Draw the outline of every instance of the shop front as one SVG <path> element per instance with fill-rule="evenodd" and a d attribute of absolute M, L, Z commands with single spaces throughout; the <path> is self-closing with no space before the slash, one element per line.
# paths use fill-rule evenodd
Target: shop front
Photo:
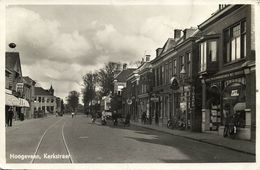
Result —
<path fill-rule="evenodd" d="M 203 131 L 211 132 L 216 133 L 222 136 L 224 131 L 224 126 L 230 122 L 230 121 L 234 122 L 236 126 L 238 131 L 237 138 L 242 139 L 246 139 L 250 140 L 251 120 L 251 114 L 246 112 L 246 84 L 245 78 L 244 76 L 233 78 L 231 77 L 214 81 L 207 81 L 206 92 L 206 99 L 205 104 L 206 106 L 202 113 L 202 121 Z"/>

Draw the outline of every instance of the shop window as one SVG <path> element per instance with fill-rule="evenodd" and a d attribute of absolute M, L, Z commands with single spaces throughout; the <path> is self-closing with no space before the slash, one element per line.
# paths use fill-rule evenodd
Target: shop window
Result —
<path fill-rule="evenodd" d="M 240 22 L 234 26 L 226 29 L 225 31 L 224 29 L 224 53 L 225 61 L 226 63 L 234 61 L 239 60 L 242 58 L 246 57 L 246 23 L 247 22 L 243 21 L 241 22 Z"/>

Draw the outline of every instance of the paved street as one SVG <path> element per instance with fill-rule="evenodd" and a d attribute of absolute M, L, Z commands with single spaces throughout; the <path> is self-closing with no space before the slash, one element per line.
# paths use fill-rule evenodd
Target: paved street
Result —
<path fill-rule="evenodd" d="M 47 118 L 31 120 L 27 120 L 10 128 L 6 128 L 6 153 L 7 163 L 171 163 L 202 162 L 251 162 L 255 160 L 255 156 L 212 145 L 199 142 L 185 138 L 172 135 L 135 126 L 125 127 L 121 125 L 115 127 L 109 122 L 107 126 L 100 125 L 99 121 L 93 124 L 90 119 L 84 115 L 78 115 L 72 119 L 71 116 L 55 117 L 51 116 Z"/>

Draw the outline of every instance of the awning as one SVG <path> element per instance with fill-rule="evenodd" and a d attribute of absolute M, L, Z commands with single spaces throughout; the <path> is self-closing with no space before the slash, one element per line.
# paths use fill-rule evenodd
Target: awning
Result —
<path fill-rule="evenodd" d="M 14 96 L 10 94 L 7 94 L 6 92 L 5 97 L 5 105 L 12 106 L 20 106 L 20 103 L 19 99 Z"/>
<path fill-rule="evenodd" d="M 246 104 L 244 103 L 239 103 L 235 104 L 235 105 L 233 109 L 235 110 L 233 111 L 241 111 L 246 109 Z"/>
<path fill-rule="evenodd" d="M 23 99 L 24 98 L 19 98 L 19 104 L 20 106 L 18 107 L 30 107 L 30 106 L 27 100 Z"/>

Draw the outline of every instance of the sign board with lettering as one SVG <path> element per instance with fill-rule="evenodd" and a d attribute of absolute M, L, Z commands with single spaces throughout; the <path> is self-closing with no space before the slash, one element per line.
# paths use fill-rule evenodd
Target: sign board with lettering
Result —
<path fill-rule="evenodd" d="M 231 96 L 234 97 L 239 96 L 238 90 L 232 90 L 231 92 Z"/>

